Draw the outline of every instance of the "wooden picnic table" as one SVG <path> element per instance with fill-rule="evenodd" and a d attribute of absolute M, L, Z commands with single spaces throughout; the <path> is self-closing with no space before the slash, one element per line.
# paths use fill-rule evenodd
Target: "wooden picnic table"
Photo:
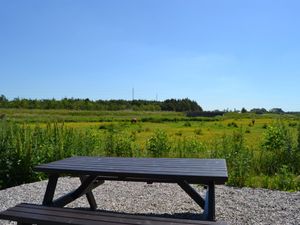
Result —
<path fill-rule="evenodd" d="M 91 209 L 96 210 L 97 206 L 92 190 L 98 186 L 104 183 L 105 180 L 132 181 L 136 181 L 152 183 L 154 182 L 177 183 L 204 211 L 203 215 L 205 220 L 215 221 L 215 185 L 226 183 L 228 177 L 226 163 L 224 159 L 206 159 L 176 158 L 131 158 L 109 157 L 94 157 L 78 156 L 40 165 L 35 167 L 35 171 L 44 172 L 50 176 L 43 200 L 43 206 L 51 206 L 62 207 L 82 196 L 86 195 Z M 54 200 L 53 198 L 59 176 L 68 175 L 80 177 L 81 185 L 71 192 L 66 194 L 59 198 Z M 190 184 L 202 184 L 206 186 L 206 195 L 204 199 L 200 195 Z"/>

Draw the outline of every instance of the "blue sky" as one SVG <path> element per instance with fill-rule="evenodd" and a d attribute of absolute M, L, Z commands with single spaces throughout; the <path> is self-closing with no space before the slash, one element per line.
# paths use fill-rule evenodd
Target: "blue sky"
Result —
<path fill-rule="evenodd" d="M 280 0 L 237 1 L 211 0 L 104 0 L 100 1 L 58 0 L 30 0 L 24 1 L 0 0 L 0 93 L 11 99 L 17 97 L 38 99 L 51 98 L 60 99 L 66 97 L 98 99 L 131 99 L 133 87 L 136 99 L 163 100 L 170 98 L 189 98 L 197 101 L 205 110 L 264 107 L 268 109 L 278 106 L 286 111 L 300 111 L 300 13 L 300 1 Z"/>

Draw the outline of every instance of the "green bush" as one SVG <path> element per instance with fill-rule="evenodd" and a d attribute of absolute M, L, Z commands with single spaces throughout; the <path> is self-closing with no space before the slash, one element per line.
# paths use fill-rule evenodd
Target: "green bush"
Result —
<path fill-rule="evenodd" d="M 287 191 L 291 191 L 296 190 L 300 188 L 300 182 L 299 182 L 296 180 L 294 175 L 286 165 L 283 165 L 275 175 L 274 183 L 274 187 L 272 188 Z"/>
<path fill-rule="evenodd" d="M 288 125 L 290 127 L 297 127 L 298 123 L 297 125 L 297 122 L 289 122 Z"/>
<path fill-rule="evenodd" d="M 239 128 L 238 127 L 238 126 L 235 122 L 231 122 L 226 125 L 229 127 Z"/>
<path fill-rule="evenodd" d="M 194 131 L 195 134 L 198 135 L 202 135 L 203 133 L 202 129 L 200 128 L 196 128 Z"/>
<path fill-rule="evenodd" d="M 172 154 L 172 157 L 187 158 L 205 158 L 207 153 L 207 149 L 206 147 L 202 142 L 195 138 L 183 138 L 176 141 L 175 147 L 174 145 L 170 154 Z"/>
<path fill-rule="evenodd" d="M 125 134 L 116 127 L 115 126 L 111 126 L 107 131 L 104 136 L 103 141 L 104 149 L 105 156 L 129 157 L 133 157 L 133 149 L 132 144 L 134 141 L 136 137 L 136 131 L 131 132 L 131 134 Z"/>
<path fill-rule="evenodd" d="M 231 136 L 225 135 L 219 140 L 218 139 L 216 143 L 213 150 L 211 152 L 211 158 L 222 158 L 226 159 L 228 170 L 229 176 L 227 184 L 235 186 L 245 186 L 246 182 L 250 175 L 254 155 L 250 149 L 245 145 L 243 133 L 242 129 L 241 128 L 239 132 L 234 132 Z"/>
<path fill-rule="evenodd" d="M 182 125 L 186 127 L 191 127 L 192 126 L 190 122 L 188 121 L 187 121 Z"/>
<path fill-rule="evenodd" d="M 273 175 L 278 172 L 279 169 L 286 165 L 293 172 L 299 172 L 299 165 L 300 155 L 295 143 L 295 141 L 288 128 L 285 124 L 279 121 L 273 125 L 268 127 L 265 133 L 264 132 L 264 137 L 262 143 L 261 160 L 260 164 L 261 166 L 262 172 L 269 175 Z"/>
<path fill-rule="evenodd" d="M 152 135 L 148 141 L 147 140 L 146 148 L 150 155 L 154 157 L 162 157 L 167 156 L 170 149 L 170 147 L 167 135 L 164 131 L 160 130 L 156 130 L 153 136 Z"/>
<path fill-rule="evenodd" d="M 297 148 L 296 150 L 299 154 L 300 152 L 300 122 L 297 127 Z"/>
<path fill-rule="evenodd" d="M 115 156 L 120 157 L 131 157 L 133 156 L 132 141 L 130 137 L 119 135 L 115 140 L 114 146 L 115 148 Z"/>
<path fill-rule="evenodd" d="M 178 136 L 182 136 L 183 132 L 180 130 L 176 132 L 175 135 Z"/>

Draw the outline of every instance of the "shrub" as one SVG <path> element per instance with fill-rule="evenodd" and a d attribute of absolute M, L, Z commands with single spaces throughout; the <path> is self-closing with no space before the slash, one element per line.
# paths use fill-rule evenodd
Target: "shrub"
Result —
<path fill-rule="evenodd" d="M 297 125 L 297 123 L 295 122 L 289 122 L 288 125 L 290 127 L 296 127 Z"/>
<path fill-rule="evenodd" d="M 174 134 L 177 136 L 182 136 L 183 132 L 179 130 L 180 131 L 178 131 Z"/>
<path fill-rule="evenodd" d="M 153 136 L 151 136 L 147 142 L 146 147 L 147 151 L 149 152 L 151 156 L 155 157 L 159 157 L 166 156 L 168 153 L 170 149 L 170 147 L 167 135 L 164 131 L 160 130 L 156 130 Z"/>
<path fill-rule="evenodd" d="M 126 135 L 113 127 L 112 128 L 108 130 L 104 137 L 103 144 L 104 142 L 104 151 L 106 156 L 129 157 L 133 156 L 133 152 L 132 143 L 135 139 L 136 132 Z"/>
<path fill-rule="evenodd" d="M 132 157 L 133 155 L 132 144 L 131 146 L 132 140 L 130 138 L 123 135 L 117 135 L 119 136 L 115 139 L 114 148 L 115 156 L 120 157 Z"/>
<path fill-rule="evenodd" d="M 205 157 L 207 152 L 206 151 L 206 146 L 200 141 L 194 138 L 183 138 L 178 140 L 177 141 L 177 142 L 171 154 L 174 154 L 171 156 L 183 158 L 189 157 L 187 158 L 192 158 Z"/>
<path fill-rule="evenodd" d="M 184 124 L 185 127 L 191 127 L 192 126 L 190 122 L 188 121 L 187 120 Z"/>
<path fill-rule="evenodd" d="M 102 129 L 107 129 L 107 126 L 102 124 L 102 125 L 99 126 L 100 131 Z"/>
<path fill-rule="evenodd" d="M 300 153 L 300 124 L 299 122 L 297 129 L 297 152 Z"/>
<path fill-rule="evenodd" d="M 229 123 L 227 125 L 228 127 L 232 127 L 237 128 L 239 126 L 234 122 Z"/>
<path fill-rule="evenodd" d="M 139 133 L 141 133 L 143 130 L 143 128 L 141 124 L 138 124 L 137 131 Z"/>
<path fill-rule="evenodd" d="M 296 147 L 295 148 L 294 140 L 291 134 L 289 129 L 280 121 L 275 124 L 271 126 L 269 126 L 264 134 L 264 137 L 262 143 L 261 160 L 260 164 L 262 168 L 262 172 L 263 172 L 269 175 L 274 175 L 281 168 L 285 165 L 294 172 L 299 170 L 299 161 L 300 157 Z"/>
<path fill-rule="evenodd" d="M 196 128 L 194 131 L 195 134 L 198 135 L 202 135 L 203 133 L 202 129 L 200 128 Z"/>
<path fill-rule="evenodd" d="M 272 188 L 286 191 L 291 191 L 296 190 L 300 188 L 300 182 L 298 182 L 294 175 L 286 165 L 283 165 L 275 175 L 275 178 L 273 184 L 274 187 Z"/>
<path fill-rule="evenodd" d="M 243 131 L 241 130 L 230 135 L 232 136 L 224 135 L 221 139 L 217 140 L 216 146 L 214 146 L 214 150 L 211 151 L 211 158 L 222 158 L 226 159 L 227 167 L 228 165 L 229 178 L 227 184 L 235 186 L 244 186 L 249 176 L 250 176 L 251 166 L 253 162 L 253 153 L 248 148 L 245 144 L 244 140 Z"/>

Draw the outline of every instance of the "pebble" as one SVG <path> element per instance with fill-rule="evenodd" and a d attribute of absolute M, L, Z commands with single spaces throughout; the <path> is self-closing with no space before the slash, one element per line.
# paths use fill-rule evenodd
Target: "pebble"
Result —
<path fill-rule="evenodd" d="M 98 204 L 98 209 L 101 210 L 139 214 L 148 214 L 160 216 L 165 216 L 181 218 L 197 219 L 202 210 L 177 184 L 156 183 L 150 184 L 139 182 L 107 181 L 92 191 Z M 238 188 L 222 185 L 218 185 L 215 190 L 216 196 L 216 221 L 225 221 L 229 225 L 300 225 L 300 192 L 289 193 L 289 192 L 271 190 L 256 188 Z M 22 185 L 6 189 L 0 191 L 0 211 L 4 210 L 17 204 L 23 202 L 41 204 L 44 193 L 46 189 L 47 180 L 43 181 Z M 58 182 L 55 198 L 60 196 L 74 189 L 80 184 L 79 179 L 68 177 L 61 177 Z M 65 207 L 89 207 L 85 197 L 81 197 Z M 201 186 L 192 185 L 204 198 L 205 191 Z M 16 224 L 16 223 L 0 220 L 0 225 Z"/>

